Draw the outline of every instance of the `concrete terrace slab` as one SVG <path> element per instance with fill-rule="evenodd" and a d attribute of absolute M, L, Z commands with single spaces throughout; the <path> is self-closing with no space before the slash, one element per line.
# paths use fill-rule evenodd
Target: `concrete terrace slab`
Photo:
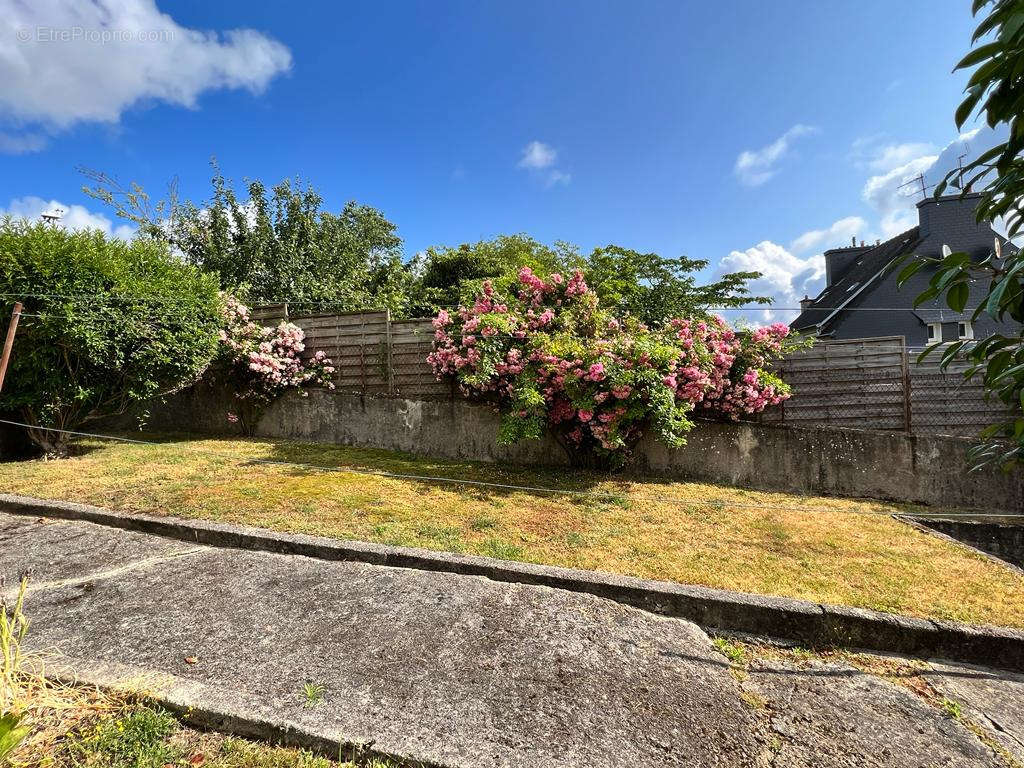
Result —
<path fill-rule="evenodd" d="M 374 565 L 484 577 L 496 581 L 548 587 L 593 595 L 662 615 L 691 621 L 710 631 L 737 632 L 789 641 L 808 647 L 829 647 L 834 645 L 923 657 L 938 657 L 964 663 L 998 667 L 1024 672 L 1024 630 L 931 620 L 761 594 L 751 594 L 666 581 L 645 580 L 613 573 L 572 569 L 448 552 L 305 535 L 209 521 L 122 513 L 93 506 L 0 493 L 0 511 L 44 520 L 80 521 L 198 544 L 306 556 L 321 560 L 358 562 Z"/>
<path fill-rule="evenodd" d="M 165 558 L 187 553 L 196 548 L 183 542 L 96 525 L 83 525 L 59 520 L 0 514 L 0 583 L 9 588 L 14 587 L 26 571 L 33 586 L 91 575 L 99 575 L 126 567 L 137 567 L 153 558 Z"/>
<path fill-rule="evenodd" d="M 702 630 L 686 620 L 662 617 L 592 595 L 458 574 L 204 546 L 77 521 L 46 521 L 0 514 L 0 568 L 10 595 L 16 575 L 31 566 L 37 575 L 27 601 L 32 647 L 62 653 L 63 666 L 89 682 L 143 686 L 171 704 L 204 713 L 205 722 L 257 737 L 288 729 L 299 743 L 372 745 L 373 751 L 441 766 L 582 766 L 879 766 L 994 766 L 1006 764 L 967 727 L 900 685 L 836 664 L 755 660 L 742 687 Z M 1024 701 L 1024 691 L 1009 687 L 996 692 L 1010 713 Z M 323 700 L 310 705 L 302 691 L 307 681 L 323 687 Z"/>
<path fill-rule="evenodd" d="M 741 701 L 735 682 L 703 632 L 689 622 L 659 617 L 603 599 L 546 588 L 504 584 L 481 578 L 205 547 L 191 555 L 156 559 L 134 535 L 81 522 L 19 527 L 4 544 L 4 571 L 15 572 L 47 550 L 52 562 L 75 563 L 77 582 L 35 590 L 27 601 L 33 647 L 56 650 L 74 659 L 72 666 L 91 677 L 147 680 L 172 698 L 291 726 L 343 742 L 370 743 L 379 751 L 445 765 L 472 766 L 756 766 L 765 748 L 755 713 Z M 103 578 L 84 578 L 95 545 L 97 572 L 110 570 L 110 535 L 124 535 L 126 551 L 134 548 L 147 562 Z M 324 701 L 307 705 L 302 688 L 308 680 L 324 687 Z M 160 682 L 161 671 L 175 676 Z"/>
<path fill-rule="evenodd" d="M 866 768 L 996 768 L 1007 764 L 962 724 L 906 688 L 842 663 L 814 661 L 798 664 L 783 661 L 758 659 L 751 664 L 744 688 L 764 704 L 771 731 L 780 739 L 772 768 L 843 768 L 857 765 Z"/>
<path fill-rule="evenodd" d="M 1020 764 L 1024 764 L 1024 675 L 972 666 L 933 662 L 927 678 L 941 694 L 950 700 L 959 703 L 964 709 L 965 714 L 987 730 Z"/>

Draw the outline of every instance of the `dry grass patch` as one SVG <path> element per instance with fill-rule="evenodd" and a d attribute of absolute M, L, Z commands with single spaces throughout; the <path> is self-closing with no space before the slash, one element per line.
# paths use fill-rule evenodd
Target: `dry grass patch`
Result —
<path fill-rule="evenodd" d="M 880 502 L 811 497 L 655 479 L 426 459 L 385 451 L 267 440 L 166 438 L 157 446 L 80 441 L 73 458 L 55 462 L 35 461 L 0 464 L 0 488 L 8 492 L 91 503 L 120 510 L 210 519 L 289 531 L 598 570 L 936 618 L 1024 627 L 1024 577 L 1012 569 L 894 520 L 888 515 L 913 511 L 910 507 Z M 303 463 L 335 469 L 361 469 L 608 494 L 616 498 L 499 489 L 429 480 L 415 480 L 253 463 L 253 459 Z"/>
<path fill-rule="evenodd" d="M 17 587 L 4 592 L 0 583 L 0 764 L 20 768 L 55 765 L 52 757 L 60 751 L 66 734 L 109 711 L 112 706 L 112 698 L 96 688 L 71 686 L 46 678 L 46 656 L 26 650 L 24 642 L 30 623 L 22 610 L 27 587 L 27 579 L 23 578 Z"/>
<path fill-rule="evenodd" d="M 106 696 L 106 708 L 99 712 L 86 706 L 79 709 L 65 707 L 63 719 L 52 718 L 44 730 L 37 729 L 34 735 L 45 736 L 45 740 L 36 739 L 26 742 L 13 757 L 10 768 L 198 768 L 357 768 L 401 768 L 399 764 L 370 758 L 351 761 L 343 757 L 333 759 L 304 750 L 237 738 L 218 733 L 198 731 L 183 725 L 170 713 L 160 707 L 135 698 Z"/>

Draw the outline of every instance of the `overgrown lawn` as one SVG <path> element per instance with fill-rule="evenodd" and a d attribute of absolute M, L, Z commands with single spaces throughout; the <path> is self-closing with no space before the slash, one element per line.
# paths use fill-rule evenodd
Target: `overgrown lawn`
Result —
<path fill-rule="evenodd" d="M 803 496 L 682 482 L 421 458 L 391 452 L 283 441 L 170 437 L 157 446 L 81 441 L 70 460 L 0 463 L 0 489 L 7 492 L 84 502 L 121 510 L 225 521 L 295 532 L 475 554 L 805 599 L 935 618 L 1024 627 L 1024 577 L 1009 567 L 892 519 L 890 514 L 914 510 L 889 503 Z M 254 463 L 257 459 L 582 491 L 581 496 L 490 488 L 431 480 L 412 480 Z"/>

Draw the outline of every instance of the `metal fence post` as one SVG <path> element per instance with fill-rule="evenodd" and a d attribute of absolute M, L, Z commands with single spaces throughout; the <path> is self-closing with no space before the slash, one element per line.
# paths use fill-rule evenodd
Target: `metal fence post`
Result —
<path fill-rule="evenodd" d="M 386 361 L 385 359 L 387 382 L 387 392 L 389 396 L 394 394 L 394 377 L 393 354 L 393 345 L 390 309 L 385 309 Z"/>
<path fill-rule="evenodd" d="M 825 403 L 825 423 L 830 426 L 832 422 L 831 394 L 832 392 L 832 372 L 830 367 L 828 354 L 829 350 L 829 346 L 826 341 L 823 345 L 823 357 L 825 389 L 826 394 Z"/>
<path fill-rule="evenodd" d="M 912 433 L 912 382 L 909 367 L 908 353 L 905 337 L 901 337 L 901 360 L 903 383 L 904 405 L 904 416 L 905 430 L 908 434 Z"/>

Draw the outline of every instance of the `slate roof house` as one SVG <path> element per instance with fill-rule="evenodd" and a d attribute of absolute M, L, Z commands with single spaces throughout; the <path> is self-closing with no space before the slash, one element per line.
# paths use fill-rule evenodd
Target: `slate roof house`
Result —
<path fill-rule="evenodd" d="M 825 252 L 826 286 L 816 298 L 801 301 L 801 314 L 790 324 L 793 329 L 830 339 L 848 339 L 904 335 L 908 347 L 918 348 L 934 342 L 986 337 L 1001 326 L 986 315 L 971 323 L 972 310 L 982 301 L 988 281 L 980 279 L 972 284 L 967 307 L 962 315 L 951 311 L 942 299 L 913 309 L 913 300 L 928 286 L 934 267 L 921 268 L 902 288 L 897 288 L 896 280 L 899 270 L 889 268 L 893 260 L 910 253 L 931 257 L 939 257 L 944 244 L 956 252 L 968 252 L 977 260 L 992 253 L 997 236 L 1005 253 L 1018 250 L 987 225 L 975 222 L 975 211 L 980 194 L 925 199 L 917 204 L 919 225 L 884 242 L 833 249 Z"/>

